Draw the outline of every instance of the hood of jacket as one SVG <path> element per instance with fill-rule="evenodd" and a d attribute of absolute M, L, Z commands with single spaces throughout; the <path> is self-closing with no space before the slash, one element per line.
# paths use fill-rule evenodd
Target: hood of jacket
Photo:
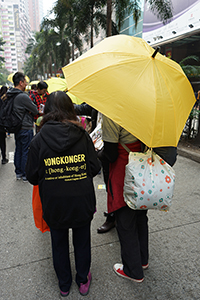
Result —
<path fill-rule="evenodd" d="M 25 93 L 24 92 L 16 88 L 11 88 L 13 87 L 9 88 L 7 92 L 7 96 L 10 97 L 14 95 L 16 96 L 21 93 Z"/>
<path fill-rule="evenodd" d="M 48 122 L 44 124 L 39 133 L 41 137 L 45 142 L 48 146 L 50 148 L 54 151 L 57 152 L 62 152 L 68 149 L 78 142 L 78 140 L 81 139 L 85 132 L 83 128 L 76 125 L 70 122 L 66 124 L 60 122 L 54 121 L 48 121 Z"/>

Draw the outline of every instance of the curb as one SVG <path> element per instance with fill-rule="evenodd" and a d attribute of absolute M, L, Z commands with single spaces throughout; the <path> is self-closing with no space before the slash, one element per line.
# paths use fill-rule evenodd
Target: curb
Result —
<path fill-rule="evenodd" d="M 178 155 L 180 155 L 184 157 L 188 158 L 199 163 L 200 163 L 200 153 L 197 153 L 193 151 L 185 149 L 186 148 L 178 147 L 177 149 Z"/>

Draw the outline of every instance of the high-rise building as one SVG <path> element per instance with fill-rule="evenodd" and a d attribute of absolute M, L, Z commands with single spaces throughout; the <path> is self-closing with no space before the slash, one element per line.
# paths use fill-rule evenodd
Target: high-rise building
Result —
<path fill-rule="evenodd" d="M 22 71 L 24 63 L 27 57 L 25 51 L 27 46 L 28 40 L 31 36 L 31 32 L 27 9 L 26 2 L 25 0 L 0 0 L 0 35 L 6 43 L 4 44 L 3 49 L 4 47 L 4 52 L 0 54 L 4 56 L 5 60 L 5 66 L 8 70 L 10 72 Z"/>
<path fill-rule="evenodd" d="M 40 30 L 40 26 L 43 16 L 43 0 L 28 0 L 28 11 L 30 22 L 31 27 L 31 31 L 38 31 Z"/>

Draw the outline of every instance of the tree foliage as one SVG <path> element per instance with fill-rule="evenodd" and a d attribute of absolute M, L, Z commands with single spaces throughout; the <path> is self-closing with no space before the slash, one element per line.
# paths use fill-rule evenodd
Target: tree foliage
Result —
<path fill-rule="evenodd" d="M 40 32 L 36 32 L 34 38 L 30 39 L 26 51 L 30 56 L 25 65 L 25 72 L 30 78 L 35 79 L 37 75 L 45 76 L 44 74 L 52 75 L 52 64 L 56 70 L 69 63 L 70 59 L 74 60 L 75 56 L 75 49 L 78 49 L 80 54 L 82 50 L 82 42 L 84 38 L 90 45 L 90 47 L 93 47 L 94 34 L 97 36 L 102 28 L 108 37 L 109 35 L 118 34 L 123 22 L 125 16 L 127 12 L 133 14 L 133 17 L 136 27 L 141 14 L 140 0 L 86 0 L 82 1 L 78 0 L 57 0 L 53 8 L 50 12 L 48 16 L 43 19 Z M 171 0 L 146 0 L 150 5 L 150 9 L 164 22 L 172 17 L 172 9 Z M 113 22 L 112 15 L 113 9 L 115 12 L 117 23 Z M 49 16 L 53 14 L 53 18 Z"/>

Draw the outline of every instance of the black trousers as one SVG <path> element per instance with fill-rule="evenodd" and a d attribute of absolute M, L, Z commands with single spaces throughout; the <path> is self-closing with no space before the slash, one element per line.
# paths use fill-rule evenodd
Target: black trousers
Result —
<path fill-rule="evenodd" d="M 142 265 L 146 265 L 148 262 L 148 223 L 147 210 L 135 210 L 131 209 L 127 206 L 115 211 L 117 226 L 116 226 L 120 242 L 121 248 L 121 254 L 122 262 L 124 266 L 124 273 L 130 277 L 137 279 L 142 279 L 144 276 L 143 272 Z"/>
<path fill-rule="evenodd" d="M 71 267 L 70 263 L 69 250 L 69 229 L 59 229 L 61 230 L 50 229 L 51 233 L 52 246 L 53 262 L 55 271 L 58 278 L 59 284 L 60 289 L 64 292 L 69 291 L 72 281 Z M 91 263 L 91 246 L 90 227 L 91 221 L 86 226 L 77 228 L 72 228 L 72 234 L 74 250 L 76 272 L 76 282 L 79 287 L 81 283 L 87 283 L 87 276 L 89 272 Z"/>
<path fill-rule="evenodd" d="M 2 159 L 5 159 L 6 157 L 6 133 L 4 132 L 0 132 L 0 145 L 2 157 Z"/>

